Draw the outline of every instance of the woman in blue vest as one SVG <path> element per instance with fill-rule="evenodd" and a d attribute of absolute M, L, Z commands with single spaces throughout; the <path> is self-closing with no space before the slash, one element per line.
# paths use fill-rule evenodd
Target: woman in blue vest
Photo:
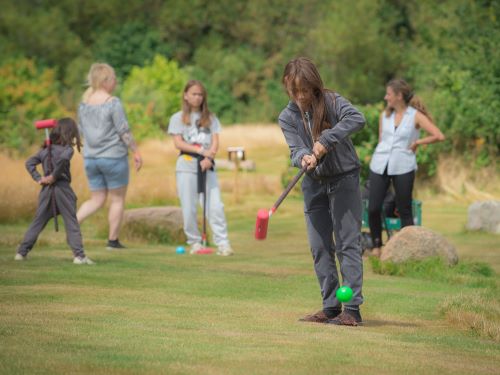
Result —
<path fill-rule="evenodd" d="M 382 242 L 382 222 L 381 211 L 384 198 L 392 180 L 395 192 L 396 206 L 399 213 L 402 227 L 413 225 L 412 204 L 412 192 L 416 169 L 417 171 L 416 154 L 418 146 L 442 141 L 446 138 L 433 122 L 432 118 L 421 101 L 414 94 L 408 83 L 401 79 L 393 79 L 387 85 L 384 99 L 387 103 L 386 109 L 381 113 L 379 123 L 379 142 L 371 159 L 370 168 L 369 225 L 373 243 L 372 255 L 380 257 Z M 420 129 L 424 130 L 429 135 L 420 139 Z"/>

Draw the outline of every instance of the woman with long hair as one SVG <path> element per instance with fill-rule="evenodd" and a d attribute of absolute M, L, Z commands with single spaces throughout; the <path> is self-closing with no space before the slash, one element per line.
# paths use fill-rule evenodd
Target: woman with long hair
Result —
<path fill-rule="evenodd" d="M 369 225 L 373 244 L 372 255 L 381 256 L 382 238 L 382 207 L 384 198 L 392 181 L 394 187 L 396 206 L 401 222 L 401 227 L 413 225 L 412 202 L 413 185 L 417 168 L 416 153 L 419 146 L 442 141 L 446 138 L 433 122 L 432 118 L 420 99 L 415 95 L 408 83 L 401 79 L 393 79 L 387 83 L 385 99 L 387 106 L 380 116 L 379 123 L 379 142 L 371 159 L 369 179 L 370 183 L 369 204 Z M 427 132 L 428 136 L 420 138 L 420 129 Z"/>
<path fill-rule="evenodd" d="M 183 226 L 187 239 L 187 243 L 191 246 L 190 253 L 195 254 L 203 248 L 202 240 L 197 223 L 197 206 L 200 199 L 200 190 L 203 190 L 208 219 L 217 247 L 217 255 L 226 256 L 232 255 L 233 251 L 230 245 L 225 215 L 216 173 L 214 166 L 214 159 L 219 147 L 219 135 L 221 128 L 218 118 L 210 112 L 208 105 L 207 91 L 202 83 L 196 80 L 190 80 L 184 87 L 182 99 L 182 109 L 171 117 L 168 129 L 168 133 L 173 136 L 174 145 L 180 152 L 176 165 L 176 175 L 177 189 L 183 214 Z"/>
<path fill-rule="evenodd" d="M 302 317 L 301 321 L 353 326 L 361 324 L 362 320 L 359 307 L 363 303 L 362 288 L 363 274 L 360 242 L 362 210 L 359 183 L 360 163 L 349 135 L 363 128 L 365 121 L 363 115 L 347 100 L 338 94 L 324 87 L 320 74 L 311 60 L 301 57 L 290 61 L 286 66 L 283 75 L 282 82 L 291 100 L 279 116 L 279 123 L 289 147 L 292 164 L 299 168 L 306 168 L 307 172 L 302 182 L 302 189 L 304 197 L 304 211 L 309 242 L 317 278 L 320 286 L 323 303 L 322 309 L 315 313 Z M 339 262 L 343 285 L 350 287 L 353 291 L 353 298 L 343 304 L 336 298 L 336 291 L 341 285 L 336 265 L 336 257 Z"/>

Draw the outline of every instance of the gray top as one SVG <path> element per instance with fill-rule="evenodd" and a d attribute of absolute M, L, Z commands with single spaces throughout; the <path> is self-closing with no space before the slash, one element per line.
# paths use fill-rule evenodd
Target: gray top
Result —
<path fill-rule="evenodd" d="M 121 136 L 130 130 L 125 112 L 121 102 L 118 98 L 114 97 L 105 103 L 92 105 L 93 104 L 80 103 L 78 111 L 78 119 L 80 132 L 83 137 L 83 154 L 85 158 L 120 158 L 128 155 L 128 150 L 127 145 L 122 141 Z"/>
<path fill-rule="evenodd" d="M 190 124 L 184 124 L 182 121 L 182 111 L 180 111 L 171 116 L 167 134 L 176 135 L 182 135 L 183 140 L 187 143 L 192 145 L 195 144 L 201 145 L 204 149 L 209 149 L 212 142 L 212 134 L 220 133 L 221 126 L 219 121 L 215 115 L 211 115 L 211 123 L 208 128 L 200 127 L 198 124 L 200 117 L 200 112 L 192 112 L 190 115 Z M 189 172 L 197 173 L 197 159 L 189 155 L 179 155 L 176 165 L 176 171 Z"/>
<path fill-rule="evenodd" d="M 348 100 L 336 93 L 330 92 L 325 95 L 327 110 L 327 120 L 331 127 L 322 131 L 321 135 L 318 140 L 328 151 L 313 171 L 307 172 L 311 177 L 321 180 L 329 180 L 334 177 L 355 170 L 361 166 L 350 136 L 365 126 L 365 118 Z M 291 164 L 301 169 L 301 161 L 304 155 L 311 155 L 313 146 L 312 136 L 308 129 L 313 123 L 314 113 L 308 113 L 308 119 L 304 125 L 300 110 L 295 102 L 290 101 L 286 108 L 280 113 L 278 121 L 290 150 Z"/>

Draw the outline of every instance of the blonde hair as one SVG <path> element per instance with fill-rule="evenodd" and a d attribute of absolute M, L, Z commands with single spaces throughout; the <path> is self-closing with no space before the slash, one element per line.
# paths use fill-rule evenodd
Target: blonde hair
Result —
<path fill-rule="evenodd" d="M 415 95 L 411 87 L 407 82 L 402 79 L 393 79 L 387 83 L 386 87 L 390 87 L 396 95 L 401 93 L 404 101 L 407 106 L 412 106 L 432 121 L 432 118 L 426 107 L 421 99 Z M 385 116 L 388 117 L 391 115 L 394 110 L 394 108 L 387 106 L 385 110 Z"/>
<path fill-rule="evenodd" d="M 103 87 L 103 85 L 115 76 L 114 69 L 109 65 L 105 63 L 94 63 L 91 67 L 87 76 L 87 85 L 88 87 L 84 93 L 82 98 L 84 102 L 87 101 L 91 94 L 97 90 Z"/>

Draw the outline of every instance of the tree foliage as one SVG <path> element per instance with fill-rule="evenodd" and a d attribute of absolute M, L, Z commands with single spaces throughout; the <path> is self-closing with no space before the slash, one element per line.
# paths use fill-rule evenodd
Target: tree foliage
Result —
<path fill-rule="evenodd" d="M 151 64 L 141 68 L 137 67 L 132 68 L 130 74 L 124 83 L 122 93 L 122 98 L 125 103 L 129 119 L 136 137 L 140 138 L 157 135 L 163 130 L 167 128 L 170 116 L 179 110 L 181 105 L 181 93 L 188 77 L 186 73 L 179 68 L 177 62 L 168 60 L 158 54 L 153 60 Z"/>
<path fill-rule="evenodd" d="M 58 84 L 55 78 L 55 72 L 51 69 L 38 68 L 33 60 L 21 58 L 3 62 L 0 66 L 0 146 L 19 151 L 36 142 L 42 143 L 44 136 L 38 135 L 33 123 L 36 120 L 50 118 L 59 118 L 67 114 L 58 97 Z"/>
<path fill-rule="evenodd" d="M 141 138 L 165 126 L 166 116 L 179 105 L 178 97 L 170 104 L 165 103 L 174 93 L 161 94 L 159 88 L 181 87 L 180 77 L 201 79 L 207 87 L 211 109 L 226 123 L 273 122 L 288 99 L 280 83 L 284 66 L 293 57 L 306 55 L 316 62 L 327 87 L 332 88 L 362 108 L 369 119 L 369 125 L 355 138 L 363 160 L 370 156 L 376 143 L 372 133 L 372 115 L 381 108 L 385 82 L 394 77 L 402 77 L 409 81 L 431 110 L 437 124 L 447 136 L 446 143 L 422 149 L 417 153 L 424 173 L 432 174 L 438 152 L 458 150 L 481 166 L 495 161 L 499 152 L 500 86 L 500 2 L 491 0 L 402 1 L 398 0 L 301 0 L 207 1 L 156 0 L 106 1 L 40 0 L 35 2 L 0 0 L 0 65 L 13 58 L 29 58 L 36 62 L 37 69 L 48 68 L 53 73 L 54 93 L 73 112 L 80 97 L 88 68 L 93 61 L 105 61 L 114 66 L 123 85 L 125 102 L 131 117 L 139 124 L 147 124 L 141 132 Z M 159 80 L 157 84 L 139 82 L 151 76 Z M 174 81 L 170 83 L 161 74 L 164 69 Z M 164 61 L 152 59 L 161 55 Z"/>

